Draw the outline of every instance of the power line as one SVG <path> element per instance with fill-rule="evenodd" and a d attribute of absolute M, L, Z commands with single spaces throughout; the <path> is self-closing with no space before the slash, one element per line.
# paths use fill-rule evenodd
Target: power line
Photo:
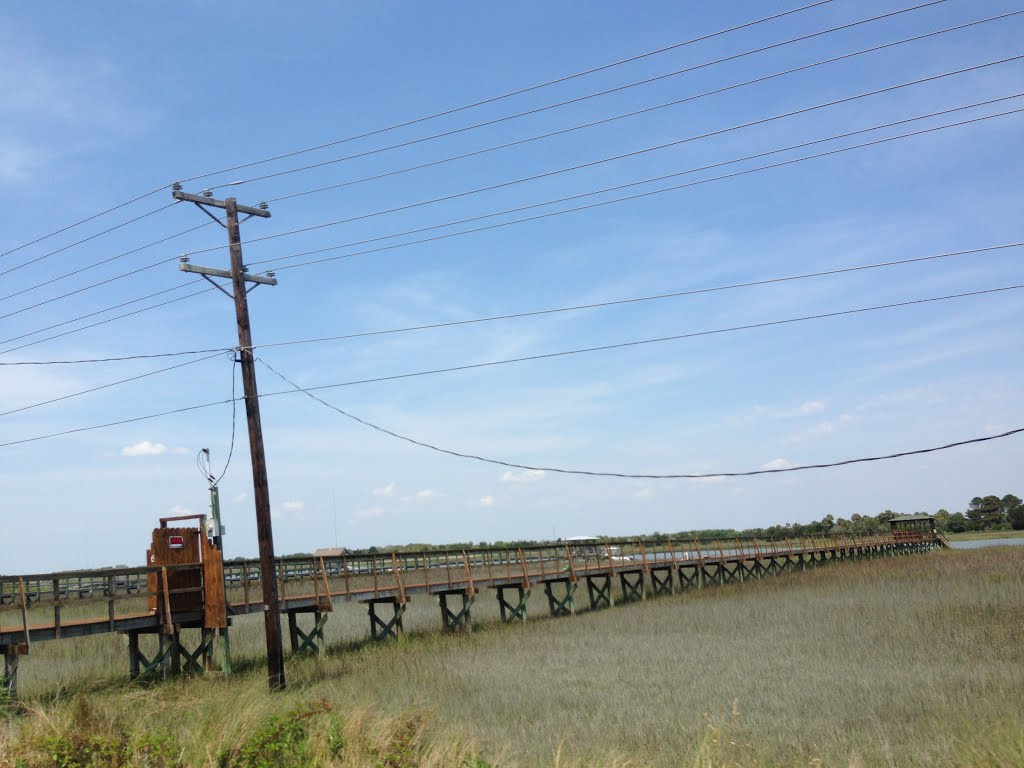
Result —
<path fill-rule="evenodd" d="M 220 475 L 214 480 L 211 472 L 209 476 L 213 486 L 217 486 L 226 474 L 231 463 L 235 443 L 238 399 L 236 396 L 236 384 L 237 378 L 235 374 L 236 367 L 240 362 L 239 358 L 234 358 L 232 366 L 232 401 L 231 432 L 230 445 L 227 459 Z"/>
<path fill-rule="evenodd" d="M 346 156 L 287 170 L 257 176 L 212 187 L 214 189 L 265 180 L 378 154 L 502 123 L 634 88 L 749 56 L 887 18 L 922 9 L 946 1 L 940 0 L 933 1 L 823 30 L 692 66 L 574 98 L 442 132 Z"/>
<path fill-rule="evenodd" d="M 0 354 L 5 354 L 67 336 L 76 333 L 140 314 L 151 310 L 164 307 L 217 289 L 211 287 L 200 289 L 189 294 L 168 300 L 96 322 L 91 324 L 26 343 L 0 351 Z M 83 317 L 78 317 L 70 320 L 1 341 L 0 345 L 8 343 L 83 319 Z M 158 293 L 165 293 L 188 286 L 177 286 Z M 91 313 L 91 315 L 101 314 L 110 308 Z M 133 300 L 124 304 L 134 303 Z"/>
<path fill-rule="evenodd" d="M 197 350 L 115 356 L 99 358 L 29 361 L 16 361 L 6 362 L 0 361 L 0 367 L 68 365 L 109 363 L 171 357 L 187 356 L 210 353 L 229 353 L 233 348 L 225 347 L 223 348 L 212 348 Z"/>
<path fill-rule="evenodd" d="M 1 412 L 0 417 L 6 416 L 81 396 L 139 380 L 173 370 L 200 363 L 220 355 L 224 352 L 219 350 L 215 354 L 193 360 L 187 361 L 152 371 L 100 385 L 65 395 L 38 402 Z"/>
<path fill-rule="evenodd" d="M 1017 15 L 1024 14 L 1024 10 L 1008 13 L 924 34 L 830 58 L 749 80 L 633 111 L 485 148 L 403 168 L 288 194 L 268 199 L 267 203 L 274 203 L 379 180 L 493 152 L 515 147 L 592 127 L 609 124 L 616 121 L 679 105 L 809 69 L 885 49 Z M 842 102 L 841 100 L 809 108 L 723 130 L 734 130 L 793 115 Z M 305 166 L 301 171 L 315 166 Z"/>
<path fill-rule="evenodd" d="M 256 358 L 265 367 L 294 388 L 317 402 L 355 422 L 386 435 L 414 445 L 457 458 L 462 458 L 505 467 L 560 474 L 631 479 L 699 479 L 725 477 L 741 477 L 785 473 L 815 469 L 831 468 L 860 463 L 874 462 L 940 451 L 971 444 L 975 444 L 1007 437 L 1024 432 L 1024 428 L 1017 428 L 1000 434 L 968 439 L 930 448 L 918 449 L 883 455 L 848 459 L 834 462 L 800 465 L 791 467 L 710 473 L 685 473 L 667 474 L 610 472 L 535 466 L 495 459 L 444 448 L 403 435 L 363 419 L 326 401 L 287 378 L 264 360 Z"/>
<path fill-rule="evenodd" d="M 510 319 L 515 319 L 660 300 L 775 284 L 812 278 L 836 275 L 909 264 L 926 262 L 966 255 L 995 251 L 1024 246 L 1024 241 L 1018 242 L 868 264 L 836 268 L 827 270 L 694 289 L 682 290 L 652 295 L 611 300 L 606 301 L 459 320 L 325 337 L 259 344 L 253 349 L 261 349 L 335 341 L 461 326 Z"/>
<path fill-rule="evenodd" d="M 208 408 L 225 404 L 230 404 L 233 400 L 222 400 L 203 404 L 184 407 L 165 411 L 159 413 L 129 418 L 97 425 L 83 427 L 1 443 L 0 448 L 20 445 L 47 439 L 96 430 L 154 419 L 170 415 L 174 415 Z"/>
<path fill-rule="evenodd" d="M 305 392 L 405 379 L 429 375 L 477 369 L 537 360 L 550 359 L 586 353 L 626 348 L 711 335 L 784 325 L 814 320 L 850 315 L 1009 291 L 1024 288 L 1022 284 L 942 296 L 812 315 L 663 337 L 550 353 L 387 376 L 304 388 Z M 220 400 L 102 424 L 82 427 L 0 443 L 0 448 L 23 444 L 58 437 L 203 409 L 233 402 L 229 400 Z M 292 389 L 260 394 L 260 399 L 295 393 Z"/>
<path fill-rule="evenodd" d="M 381 128 L 277 155 L 208 172 L 180 180 L 184 183 L 280 160 L 400 129 L 548 87 L 683 47 L 771 21 L 826 4 L 832 0 L 819 0 L 803 6 L 696 37 L 623 59 L 488 98 L 397 123 Z M 941 3 L 946 0 L 935 0 L 913 8 L 885 15 L 894 15 Z"/>
<path fill-rule="evenodd" d="M 132 299 L 66 320 L 55 323 L 0 341 L 0 344 L 6 344 L 36 335 L 118 309 L 152 298 L 174 292 L 199 284 L 201 280 L 196 279 L 187 283 L 160 290 L 143 296 Z M 116 319 L 120 319 L 133 316 L 149 309 L 157 308 L 181 299 L 201 294 L 215 289 L 211 288 L 205 288 L 174 300 L 164 302 L 139 310 L 127 313 L 71 331 L 76 332 L 101 325 Z M 5 354 L 21 347 L 4 350 L 0 354 Z M 68 334 L 59 334 L 46 340 L 57 338 Z M 33 343 L 40 343 L 45 340 L 41 340 Z"/>
<path fill-rule="evenodd" d="M 254 238 L 248 241 L 249 245 L 350 223 L 389 214 L 401 212 L 437 203 L 450 201 L 571 172 L 660 150 L 803 113 L 941 79 L 1000 65 L 1024 60 L 1024 55 L 1017 55 L 906 82 L 874 90 L 794 111 L 685 138 L 603 158 L 494 184 L 488 185 L 355 216 Z M 224 245 L 191 250 L 189 254 L 200 254 L 223 249 Z"/>
<path fill-rule="evenodd" d="M 101 260 L 9 294 L 0 297 L 0 302 L 19 296 L 103 265 L 156 246 L 211 225 L 214 222 L 208 221 L 199 225 L 186 229 L 135 248 Z M 175 259 L 163 259 L 145 267 L 123 273 L 90 287 L 96 287 L 149 268 L 166 263 Z M 79 292 L 84 289 L 80 289 L 55 298 L 49 301 L 58 300 Z"/>
<path fill-rule="evenodd" d="M 370 239 L 311 250 L 276 258 L 250 262 L 250 266 L 272 264 L 274 270 L 280 271 L 308 266 L 435 241 L 502 228 L 652 196 L 792 165 L 811 160 L 953 128 L 977 123 L 1022 112 L 1024 107 L 884 138 L 699 180 L 560 210 L 417 240 L 293 264 L 280 264 L 287 260 L 404 235 L 412 234 L 528 210 L 670 179 L 761 158 L 882 129 L 1024 96 L 1023 92 L 1014 95 L 879 125 L 744 156 L 645 179 L 513 208 Z"/>
<path fill-rule="evenodd" d="M 656 55 L 808 10 L 828 3 L 833 0 L 819 0 L 806 5 L 676 43 L 623 59 L 481 100 L 401 122 L 360 134 L 258 160 L 203 173 L 179 180 L 183 182 L 194 181 L 220 174 L 280 160 L 359 139 L 381 134 L 537 90 Z M 171 186 L 165 184 L 152 190 L 1 253 L 1 258 L 159 193 Z"/>
<path fill-rule="evenodd" d="M 279 270 L 298 268 L 374 253 L 382 252 L 525 223 L 642 198 L 791 165 L 810 160 L 953 128 L 977 123 L 1022 112 L 1024 108 L 1020 108 L 871 141 L 686 183 L 561 210 L 413 241 L 275 267 Z M 353 243 L 347 243 L 250 263 L 254 267 L 357 245 L 527 210 L 668 179 L 725 166 L 933 117 L 1017 98 L 1024 93 L 1008 96 L 887 123 L 711 164 L 638 181 L 436 225 L 387 235 Z M 76 329 L 1 351 L 5 354 L 154 309 L 214 290 L 210 288 L 203 288 L 190 294 Z M 79 317 L 1 341 L 5 344 L 83 319 Z M 188 286 L 178 286 L 159 293 L 164 293 Z M 112 308 L 108 308 L 90 314 L 100 314 Z M 123 304 L 134 303 L 137 299 Z"/>
<path fill-rule="evenodd" d="M 851 309 L 741 325 L 723 328 L 672 335 L 527 356 L 384 376 L 332 384 L 307 387 L 311 391 L 330 389 L 472 370 L 614 350 L 757 329 L 789 325 L 805 322 L 852 315 L 1011 291 L 1024 288 L 1024 283 L 995 288 Z M 288 392 L 273 392 L 260 395 L 266 397 L 284 394 Z"/>
<path fill-rule="evenodd" d="M 376 180 L 457 160 L 484 154 L 490 152 L 511 147 L 593 126 L 599 125 L 659 109 L 684 103 L 786 75 L 823 65 L 907 43 L 916 41 L 990 22 L 1003 19 L 1024 13 L 1024 11 L 1016 11 L 947 28 L 889 43 L 834 57 L 751 80 L 680 99 L 663 104 L 632 112 L 610 117 L 605 119 L 548 133 L 537 136 L 431 162 L 389 172 L 305 191 L 270 199 L 269 202 L 276 202 L 290 199 L 300 196 L 311 194 Z M 195 230 L 201 227 L 195 227 L 135 250 L 106 259 L 0 298 L 0 301 L 34 290 L 109 262 Z M 772 120 L 790 116 L 840 103 L 845 100 L 838 100 L 806 109 L 775 116 L 733 127 L 696 137 L 692 137 L 682 141 L 691 141 L 701 138 L 705 138 L 725 132 L 753 126 Z M 39 257 L 38 258 L 7 271 L 12 272 L 22 267 L 92 239 L 113 230 L 170 207 L 172 203 L 95 235 Z M 770 46 L 761 48 L 724 59 L 683 70 L 688 71 L 715 63 L 719 63 L 786 44 L 816 36 L 840 29 L 844 29 L 852 25 L 844 25 L 808 36 L 804 36 Z M 134 274 L 134 270 L 117 276 L 109 280 L 96 283 L 69 294 L 64 294 L 44 302 L 26 307 L 18 311 L 26 311 L 92 288 L 104 285 L 117 279 Z M 254 181 L 293 172 L 289 171 L 247 180 Z M 885 89 L 849 98 L 860 98 L 878 93 L 885 92 Z M 676 142 L 641 151 L 650 151 L 675 145 Z M 161 261 L 143 268 L 147 269 L 167 262 Z M 626 154 L 609 160 L 632 156 L 632 154 Z M 879 17 L 874 17 L 867 21 L 883 18 L 889 14 Z M 308 166 L 302 170 L 312 167 L 318 167 L 323 163 L 316 166 Z M 576 170 L 584 165 L 569 170 Z M 0 276 L 7 273 L 0 271 Z M 360 157 L 364 155 L 357 155 L 351 157 Z M 200 226 L 208 226 L 208 222 Z M 328 162 L 341 162 L 337 160 Z M 384 150 L 373 150 L 376 152 Z M 207 250 L 217 250 L 213 248 Z M 554 171 L 558 173 L 563 171 Z"/>
<path fill-rule="evenodd" d="M 177 257 L 171 257 L 122 273 L 64 293 L 9 312 L 0 316 L 0 321 L 62 300 L 118 281 L 165 264 L 178 260 Z"/>
<path fill-rule="evenodd" d="M 1024 241 L 1020 241 L 928 255 L 798 274 L 642 296 L 608 300 L 604 301 L 450 321 L 322 337 L 273 342 L 256 345 L 252 349 L 262 349 L 336 341 L 462 326 L 496 321 L 594 309 L 739 289 L 787 282 L 932 261 L 955 257 L 1024 247 Z M 38 366 L 117 362 L 153 358 L 227 352 L 232 348 L 225 347 L 160 353 L 86 359 L 0 362 L 0 366 Z"/>
<path fill-rule="evenodd" d="M 0 272 L 0 277 L 9 274 L 36 263 L 54 255 L 58 254 L 134 223 L 163 211 L 177 204 L 177 200 L 157 208 L 82 239 L 35 257 L 16 266 Z"/>
<path fill-rule="evenodd" d="M 633 156 L 642 153 L 674 146 L 685 143 L 708 138 L 729 132 L 743 129 L 767 123 L 772 121 L 794 116 L 819 109 L 826 108 L 854 100 L 871 96 L 897 89 L 926 82 L 932 79 L 949 76 L 953 74 L 960 74 L 971 69 L 961 70 L 956 72 L 943 74 L 921 80 L 917 80 L 891 86 L 842 98 L 779 114 L 744 123 L 689 137 L 668 143 L 609 158 L 571 167 L 572 168 L 552 171 L 540 175 L 501 184 L 496 187 L 488 187 L 483 189 L 488 190 L 507 185 L 519 183 L 565 172 L 587 167 L 601 163 Z M 127 271 L 98 282 L 77 289 L 19 309 L 5 315 L 0 315 L 0 320 L 28 311 L 95 288 L 103 286 L 124 278 L 129 277 L 139 272 L 151 269 L 165 264 L 174 260 L 174 257 L 157 261 L 139 268 Z M 134 250 L 117 256 L 102 260 L 93 264 L 74 271 L 32 287 L 17 292 L 4 297 L 0 297 L 0 301 L 19 295 L 59 280 L 85 271 L 99 265 L 104 264 L 124 256 L 166 241 L 208 225 L 212 222 L 208 222 L 204 224 L 176 234 Z M 308 231 L 309 228 L 291 232 L 281 233 L 263 238 L 258 238 L 250 242 L 258 242 L 265 239 L 271 239 L 299 232 Z M 201 250 L 193 251 L 192 254 L 218 250 L 223 246 L 215 246 Z M 415 232 L 436 228 L 437 226 L 412 230 Z M 474 194 L 477 190 L 471 192 L 461 193 L 455 197 L 468 194 Z M 327 225 L 317 225 L 315 228 L 334 225 L 331 224 Z M 346 219 L 341 223 L 348 222 L 355 219 Z M 998 100 L 991 100 L 983 103 L 991 103 Z M 390 212 L 403 209 L 393 209 L 385 212 Z M 941 112 L 932 114 L 932 116 L 945 113 Z M 368 214 L 367 216 L 381 215 L 379 214 Z M 383 178 L 381 176 L 367 178 Z M 417 203 L 416 205 L 422 205 L 427 203 Z M 392 173 L 399 173 L 403 171 L 396 171 Z M 1024 11 L 1019 11 L 1018 13 L 1024 13 Z M 450 198 L 439 198 L 441 199 L 451 199 Z M 523 210 L 521 208 L 513 210 Z M 257 264 L 264 262 L 254 262 Z M 383 176 L 390 175 L 385 173 Z M 727 90 L 727 88 L 718 90 Z M 435 202 L 435 200 L 426 202 Z"/>
<path fill-rule="evenodd" d="M 54 231 L 8 250 L 0 254 L 0 258 L 2 258 L 74 228 L 115 211 L 152 196 L 168 188 L 168 184 L 162 186 L 92 215 L 72 223 Z"/>

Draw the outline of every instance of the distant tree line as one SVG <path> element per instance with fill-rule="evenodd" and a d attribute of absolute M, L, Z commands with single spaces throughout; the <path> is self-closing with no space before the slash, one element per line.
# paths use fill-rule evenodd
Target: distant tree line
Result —
<path fill-rule="evenodd" d="M 737 529 L 727 528 L 686 530 L 673 533 L 656 532 L 641 537 L 658 541 L 698 539 L 705 540 L 732 538 L 780 538 L 832 534 L 856 534 L 860 535 L 886 532 L 890 529 L 889 520 L 900 515 L 892 510 L 886 510 L 874 516 L 854 514 L 848 519 L 827 514 L 819 520 L 806 523 L 779 524 L 760 528 Z M 941 532 L 956 533 L 978 531 L 1024 530 L 1024 501 L 1011 493 L 1001 497 L 993 495 L 972 498 L 964 511 L 950 512 L 943 508 L 934 513 L 936 526 Z M 346 555 L 432 551 L 457 551 L 479 547 L 495 547 L 512 549 L 547 543 L 542 541 L 523 539 L 507 541 L 456 542 L 442 545 L 418 543 L 377 547 L 373 546 L 366 549 L 341 549 Z M 615 537 L 597 537 L 602 540 Z"/>
<path fill-rule="evenodd" d="M 884 532 L 890 529 L 889 520 L 900 515 L 890 509 L 875 516 L 854 514 L 848 519 L 827 514 L 819 520 L 804 524 L 794 523 L 742 530 L 730 529 L 707 529 L 684 531 L 672 534 L 655 533 L 652 537 L 659 540 L 696 538 L 763 537 L 779 538 L 820 534 L 868 534 Z M 972 498 L 964 512 L 950 512 L 943 508 L 934 513 L 936 526 L 941 532 L 956 533 L 976 531 L 1024 530 L 1024 501 L 1012 494 L 1001 497 L 993 495 Z"/>

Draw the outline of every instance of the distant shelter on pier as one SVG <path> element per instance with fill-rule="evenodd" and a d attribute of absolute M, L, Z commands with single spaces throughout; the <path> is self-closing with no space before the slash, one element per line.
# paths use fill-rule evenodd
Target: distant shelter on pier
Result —
<path fill-rule="evenodd" d="M 936 529 L 935 516 L 923 513 L 912 515 L 903 515 L 892 518 L 889 520 L 892 532 L 933 533 Z"/>

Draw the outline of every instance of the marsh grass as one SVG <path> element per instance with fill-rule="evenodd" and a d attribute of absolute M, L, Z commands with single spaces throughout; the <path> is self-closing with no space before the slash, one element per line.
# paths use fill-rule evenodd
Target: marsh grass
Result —
<path fill-rule="evenodd" d="M 473 609 L 482 629 L 469 635 L 442 635 L 436 603 L 414 600 L 407 616 L 411 637 L 398 643 L 366 644 L 368 620 L 359 606 L 338 606 L 328 625 L 329 654 L 288 663 L 289 690 L 276 696 L 266 694 L 258 623 L 247 621 L 236 627 L 232 643 L 249 660 L 231 681 L 217 675 L 144 687 L 124 685 L 126 652 L 115 637 L 92 638 L 97 644 L 41 643 L 23 665 L 26 713 L 0 724 L 0 766 L 54 766 L 53 741 L 84 730 L 122 745 L 127 765 L 258 765 L 282 738 L 310 765 L 369 766 L 689 766 L 1020 766 L 1024 758 L 1024 548 L 1004 547 L 848 563 L 739 585 L 661 598 L 558 620 L 540 618 L 543 595 L 534 595 L 527 625 L 488 626 L 496 613 L 493 596 L 482 595 Z"/>

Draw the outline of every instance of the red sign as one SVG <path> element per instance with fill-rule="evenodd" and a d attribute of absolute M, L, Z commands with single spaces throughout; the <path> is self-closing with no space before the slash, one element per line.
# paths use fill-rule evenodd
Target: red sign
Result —
<path fill-rule="evenodd" d="M 172 535 L 168 537 L 168 545 L 170 549 L 184 549 L 184 536 L 178 535 Z"/>

